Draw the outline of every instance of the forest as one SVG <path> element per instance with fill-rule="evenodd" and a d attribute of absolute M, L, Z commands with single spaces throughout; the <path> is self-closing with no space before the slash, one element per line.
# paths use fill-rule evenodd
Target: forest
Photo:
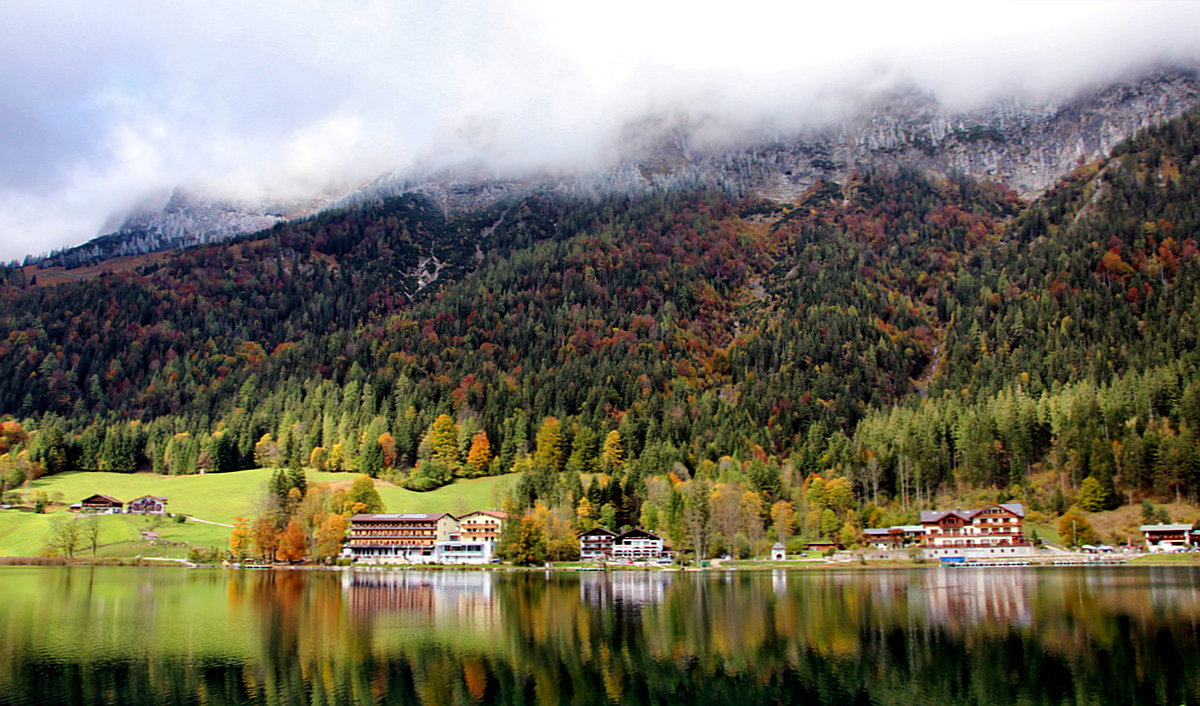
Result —
<path fill-rule="evenodd" d="M 1200 114 L 1192 113 L 1136 136 L 1102 160 L 1085 164 L 1030 204 L 997 184 L 910 169 L 878 170 L 816 185 L 794 203 L 776 203 L 716 190 L 663 190 L 639 197 L 529 194 L 478 213 L 447 214 L 416 193 L 327 213 L 222 244 L 188 248 L 163 263 L 77 282 L 38 286 L 22 268 L 0 272 L 0 486 L 9 495 L 40 475 L 73 470 L 217 472 L 256 467 L 355 471 L 421 491 L 471 476 L 523 472 L 505 507 L 565 536 L 592 524 L 645 527 L 698 554 L 747 553 L 767 539 L 857 538 L 861 528 L 905 521 L 946 498 L 1021 501 L 1034 511 L 1058 515 L 1074 503 L 1093 510 L 1146 501 L 1195 501 L 1200 481 L 1200 378 L 1196 372 L 1200 303 Z"/>

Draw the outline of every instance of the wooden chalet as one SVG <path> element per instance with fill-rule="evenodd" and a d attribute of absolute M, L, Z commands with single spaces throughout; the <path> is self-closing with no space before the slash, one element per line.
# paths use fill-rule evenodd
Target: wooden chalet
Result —
<path fill-rule="evenodd" d="M 1192 540 L 1193 524 L 1156 524 L 1154 525 L 1143 525 L 1139 528 L 1144 537 L 1147 549 L 1151 551 L 1169 551 L 1192 546 Z"/>
<path fill-rule="evenodd" d="M 127 512 L 141 514 L 163 514 L 169 498 L 149 495 L 146 495 L 131 501 L 127 505 Z"/>
<path fill-rule="evenodd" d="M 1020 503 L 1008 503 L 992 505 L 976 509 L 962 509 L 920 512 L 920 521 L 925 533 L 925 546 L 933 548 L 1000 547 L 1028 545 L 1022 533 L 1022 524 L 1025 511 Z"/>
<path fill-rule="evenodd" d="M 596 528 L 579 533 L 578 537 L 580 542 L 580 559 L 586 561 L 594 561 L 603 560 L 611 556 L 613 541 L 617 534 L 603 527 L 594 527 Z"/>
<path fill-rule="evenodd" d="M 611 552 L 613 558 L 630 559 L 641 559 L 658 558 L 663 555 L 664 547 L 663 539 L 641 528 L 634 528 L 613 538 Z"/>
<path fill-rule="evenodd" d="M 861 540 L 863 544 L 883 549 L 896 549 L 915 544 L 919 544 L 925 539 L 925 529 L 919 525 L 906 525 L 881 528 L 864 529 Z"/>
<path fill-rule="evenodd" d="M 101 494 L 94 494 L 84 499 L 77 504 L 71 506 L 69 511 L 103 514 L 121 513 L 124 507 L 124 503 L 116 498 Z"/>

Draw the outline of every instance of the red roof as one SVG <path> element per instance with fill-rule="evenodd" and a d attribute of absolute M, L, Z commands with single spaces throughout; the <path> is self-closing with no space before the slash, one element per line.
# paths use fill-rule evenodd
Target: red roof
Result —
<path fill-rule="evenodd" d="M 460 519 L 467 516 L 480 514 L 489 516 L 498 519 L 504 520 L 508 519 L 507 514 L 503 512 L 487 510 L 479 510 L 470 512 L 460 516 L 455 519 Z"/>

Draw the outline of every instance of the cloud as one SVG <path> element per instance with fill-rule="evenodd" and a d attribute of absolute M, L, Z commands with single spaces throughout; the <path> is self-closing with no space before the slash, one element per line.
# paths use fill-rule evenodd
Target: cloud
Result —
<path fill-rule="evenodd" d="M 731 126 L 793 126 L 829 115 L 832 97 L 896 80 L 913 80 L 962 108 L 1017 89 L 1036 97 L 1056 95 L 1152 59 L 1197 59 L 1200 5 L 1187 3 L 881 3 L 531 2 L 487 3 L 351 1 L 274 3 L 26 2 L 0 2 L 0 218 L 0 260 L 80 242 L 95 234 L 108 215 L 137 201 L 145 192 L 184 182 L 228 195 L 256 198 L 297 196 L 412 165 L 482 159 L 502 169 L 558 169 L 601 163 L 618 126 L 650 111 L 712 114 Z"/>

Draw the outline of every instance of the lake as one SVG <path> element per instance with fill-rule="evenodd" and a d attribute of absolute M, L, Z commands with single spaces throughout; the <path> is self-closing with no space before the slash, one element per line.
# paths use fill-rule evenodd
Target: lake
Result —
<path fill-rule="evenodd" d="M 1200 568 L 1109 567 L 1105 568 L 965 569 L 654 573 L 225 571 L 164 568 L 0 567 L 0 704 L 287 704 L 291 703 L 558 704 L 796 703 L 815 704 L 1179 704 L 1200 702 Z"/>

